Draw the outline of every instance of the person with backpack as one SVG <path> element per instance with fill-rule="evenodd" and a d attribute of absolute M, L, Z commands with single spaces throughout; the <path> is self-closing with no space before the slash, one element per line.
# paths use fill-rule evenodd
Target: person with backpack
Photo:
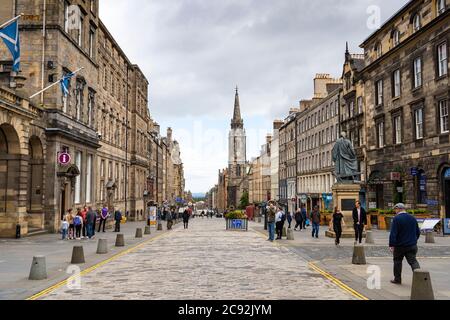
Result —
<path fill-rule="evenodd" d="M 301 211 L 301 209 L 297 209 L 295 213 L 294 218 L 296 222 L 296 224 L 294 229 L 296 232 L 298 227 L 300 232 L 301 231 L 303 227 L 303 217 Z"/>
<path fill-rule="evenodd" d="M 72 209 L 68 209 L 68 212 L 66 216 L 66 219 L 69 224 L 68 233 L 68 238 L 69 240 L 73 240 L 75 235 L 75 228 L 73 220 L 74 220 L 73 210 Z"/>
<path fill-rule="evenodd" d="M 81 239 L 81 235 L 83 224 L 83 219 L 81 214 L 81 210 L 79 208 L 77 214 L 74 218 L 74 224 L 75 228 L 76 240 L 80 240 Z"/>
<path fill-rule="evenodd" d="M 116 210 L 115 213 L 114 217 L 115 223 L 115 231 L 113 232 L 120 232 L 120 226 L 122 218 L 122 214 L 120 210 Z"/>
<path fill-rule="evenodd" d="M 95 229 L 96 213 L 93 209 L 92 211 L 92 207 L 88 207 L 88 211 L 86 217 L 86 221 L 87 235 L 89 239 L 92 239 L 94 237 Z"/>
<path fill-rule="evenodd" d="M 302 218 L 302 223 L 303 229 L 305 229 L 306 231 L 307 221 L 307 212 L 306 208 L 304 204 L 302 204 L 301 212 Z"/>
<path fill-rule="evenodd" d="M 99 232 L 99 234 L 103 224 L 103 233 L 105 233 L 106 221 L 109 215 L 108 206 L 107 208 L 106 203 L 102 208 L 100 216 L 100 220 L 98 230 L 97 232 Z"/>
<path fill-rule="evenodd" d="M 312 225 L 312 235 L 313 239 L 314 237 L 318 239 L 319 238 L 320 220 L 320 212 L 318 206 L 316 205 L 310 215 L 310 217 Z"/>
<path fill-rule="evenodd" d="M 282 240 L 282 232 L 285 220 L 286 220 L 286 216 L 285 214 L 280 207 L 279 209 L 278 207 L 278 212 L 276 213 L 275 220 L 276 225 L 277 239 L 275 240 Z"/>
<path fill-rule="evenodd" d="M 64 218 L 62 222 L 61 227 L 62 240 L 66 240 L 67 238 L 68 231 L 69 227 L 69 223 L 67 221 L 65 217 Z"/>
<path fill-rule="evenodd" d="M 188 209 L 185 209 L 182 216 L 183 217 L 184 229 L 188 229 L 189 220 L 190 216 Z"/>

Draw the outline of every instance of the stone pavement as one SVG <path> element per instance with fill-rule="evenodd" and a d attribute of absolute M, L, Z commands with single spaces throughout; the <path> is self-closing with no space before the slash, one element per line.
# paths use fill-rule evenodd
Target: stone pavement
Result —
<path fill-rule="evenodd" d="M 175 229 L 129 253 L 121 256 L 82 276 L 80 290 L 62 286 L 40 298 L 48 300 L 73 299 L 153 299 L 157 300 L 168 299 L 178 300 L 207 299 L 217 300 L 258 299 L 264 300 L 281 299 L 292 300 L 301 299 L 347 300 L 356 298 L 308 267 L 307 261 L 283 246 L 268 242 L 261 234 L 251 229 L 247 232 L 225 231 L 225 221 L 221 219 L 195 219 L 191 221 L 189 230 L 184 230 L 182 225 L 178 225 Z"/>
<path fill-rule="evenodd" d="M 91 240 L 80 240 L 62 241 L 60 234 L 48 234 L 19 239 L 0 239 L 0 300 L 8 299 L 25 299 L 42 290 L 70 276 L 66 272 L 70 264 L 73 245 L 83 245 L 86 260 L 86 264 L 81 266 L 83 268 L 89 267 L 141 242 L 164 232 L 160 231 L 156 232 L 156 228 L 152 226 L 152 235 L 146 236 L 142 239 L 135 239 L 135 234 L 136 228 L 145 228 L 145 222 L 129 222 L 121 225 L 121 232 L 125 237 L 125 248 L 114 248 L 115 243 L 116 233 L 109 230 L 105 233 L 96 233 L 95 239 Z M 43 281 L 29 281 L 28 277 L 33 256 L 42 255 L 46 257 L 48 279 Z M 97 243 L 99 238 L 108 239 L 108 245 L 109 253 L 105 255 L 96 255 Z M 163 220 L 163 229 L 165 229 L 165 224 Z"/>
<path fill-rule="evenodd" d="M 380 230 L 373 230 L 375 244 L 364 244 L 367 262 L 365 266 L 352 265 L 354 239 L 342 239 L 339 247 L 334 246 L 334 239 L 325 237 L 326 227 L 321 227 L 319 239 L 312 239 L 311 234 L 311 228 L 301 231 L 294 231 L 295 241 L 281 240 L 278 244 L 289 249 L 308 261 L 312 261 L 323 270 L 340 280 L 351 288 L 371 299 L 409 299 L 411 291 L 412 272 L 405 259 L 403 266 L 403 286 L 394 285 L 389 282 L 393 276 L 393 270 L 392 254 L 388 247 L 389 232 Z M 419 241 L 418 259 L 422 268 L 428 270 L 430 274 L 436 299 L 450 299 L 450 237 L 435 236 L 436 244 L 426 244 L 424 235 Z M 367 283 L 369 276 L 368 267 L 379 266 L 381 281 L 381 288 L 369 289 Z M 265 233 L 263 225 L 253 222 L 249 225 L 260 233 Z"/>

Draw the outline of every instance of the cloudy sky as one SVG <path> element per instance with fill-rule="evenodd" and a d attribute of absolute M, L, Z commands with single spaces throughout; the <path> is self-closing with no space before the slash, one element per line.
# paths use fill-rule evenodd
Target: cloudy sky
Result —
<path fill-rule="evenodd" d="M 100 17 L 134 64 L 138 64 L 149 79 L 149 106 L 152 117 L 160 124 L 164 135 L 167 126 L 173 127 L 175 137 L 181 144 L 182 159 L 185 165 L 186 188 L 195 192 L 206 192 L 216 183 L 218 170 L 227 166 L 227 137 L 233 112 L 235 85 L 239 87 L 242 113 L 248 137 L 247 146 L 247 156 L 248 160 L 257 156 L 274 119 L 284 119 L 290 107 L 298 106 L 298 100 L 311 98 L 313 91 L 313 78 L 316 73 L 328 73 L 335 77 L 341 76 L 346 40 L 352 53 L 361 53 L 359 46 L 374 30 L 372 25 L 377 25 L 377 11 L 383 22 L 403 6 L 408 0 L 169 0 L 109 0 L 100 2 Z"/>

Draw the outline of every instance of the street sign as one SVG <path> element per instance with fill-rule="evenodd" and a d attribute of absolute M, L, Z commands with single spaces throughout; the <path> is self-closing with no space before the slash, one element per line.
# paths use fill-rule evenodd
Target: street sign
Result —
<path fill-rule="evenodd" d="M 441 222 L 441 219 L 425 219 L 425 220 L 421 226 L 422 227 L 420 227 L 422 231 L 429 231 L 434 230 L 435 226 L 440 222 Z"/>
<path fill-rule="evenodd" d="M 394 181 L 400 181 L 401 179 L 401 174 L 398 172 L 391 172 L 391 180 Z"/>
<path fill-rule="evenodd" d="M 242 226 L 242 220 L 232 220 L 232 227 L 235 228 L 241 228 Z"/>
<path fill-rule="evenodd" d="M 411 175 L 413 176 L 417 176 L 418 172 L 418 168 L 417 167 L 413 167 L 412 169 L 411 167 Z"/>
<path fill-rule="evenodd" d="M 65 152 L 62 152 L 58 154 L 58 163 L 61 165 L 66 165 L 70 164 L 71 160 L 71 155 L 69 153 Z"/>
<path fill-rule="evenodd" d="M 446 218 L 444 220 L 443 232 L 444 230 L 444 235 L 450 235 L 450 219 Z"/>

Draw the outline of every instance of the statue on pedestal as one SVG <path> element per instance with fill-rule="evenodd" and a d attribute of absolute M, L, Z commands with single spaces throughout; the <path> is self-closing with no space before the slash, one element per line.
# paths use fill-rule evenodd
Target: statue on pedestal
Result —
<path fill-rule="evenodd" d="M 338 183 L 354 183 L 357 179 L 360 174 L 358 171 L 358 165 L 355 151 L 351 142 L 346 136 L 346 132 L 342 132 L 340 137 L 337 141 L 332 151 L 332 159 L 335 164 L 335 175 Z"/>

